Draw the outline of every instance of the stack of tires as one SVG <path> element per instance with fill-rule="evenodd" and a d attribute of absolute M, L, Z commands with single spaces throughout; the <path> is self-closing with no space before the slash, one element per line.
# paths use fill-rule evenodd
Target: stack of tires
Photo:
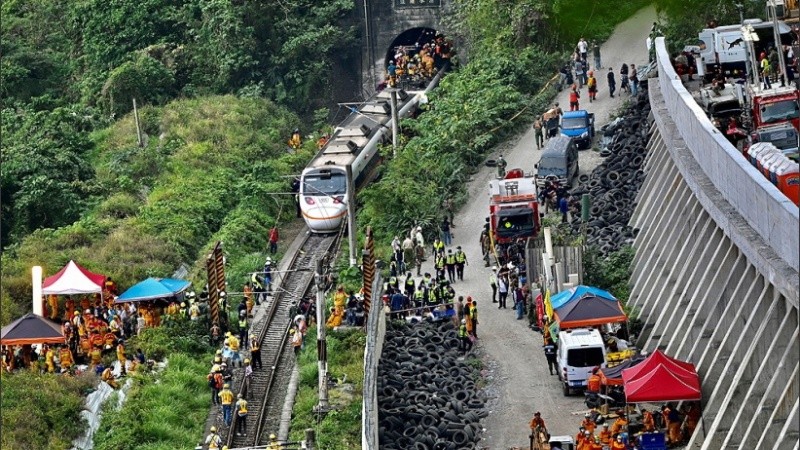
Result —
<path fill-rule="evenodd" d="M 379 438 L 381 450 L 474 450 L 480 439 L 480 419 L 486 417 L 483 400 L 479 397 L 475 382 L 478 376 L 476 370 L 458 358 L 462 355 L 458 348 L 457 331 L 450 321 L 443 323 L 421 323 L 410 325 L 395 322 L 388 327 L 378 371 Z"/>
<path fill-rule="evenodd" d="M 605 158 L 602 164 L 598 165 L 590 175 L 581 175 L 578 180 L 579 185 L 570 192 L 577 198 L 586 193 L 591 195 L 591 207 L 589 220 L 586 225 L 587 243 L 597 248 L 604 257 L 622 247 L 632 243 L 638 230 L 631 228 L 628 224 L 635 207 L 635 198 L 645 179 L 643 166 L 648 149 L 649 129 L 648 117 L 650 109 L 646 83 L 643 83 L 637 97 L 632 99 L 621 118 L 604 128 L 603 132 L 609 144 L 599 152 Z M 580 232 L 582 222 L 579 214 L 574 214 L 570 224 L 574 233 Z"/>

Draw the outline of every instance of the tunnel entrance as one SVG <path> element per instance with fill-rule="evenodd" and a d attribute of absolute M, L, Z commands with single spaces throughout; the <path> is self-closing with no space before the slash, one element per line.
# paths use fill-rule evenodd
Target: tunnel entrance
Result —
<path fill-rule="evenodd" d="M 403 32 L 394 39 L 386 52 L 383 66 L 385 69 L 394 58 L 398 47 L 405 47 L 407 53 L 414 54 L 426 44 L 434 41 L 437 34 L 436 30 L 426 27 L 410 28 Z"/>

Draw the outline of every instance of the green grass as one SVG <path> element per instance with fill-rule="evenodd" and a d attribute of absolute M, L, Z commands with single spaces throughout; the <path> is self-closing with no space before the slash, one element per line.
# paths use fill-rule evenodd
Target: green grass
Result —
<path fill-rule="evenodd" d="M 100 427 L 95 436 L 95 450 L 165 450 L 193 448 L 201 439 L 210 404 L 210 396 L 205 377 L 212 354 L 191 356 L 181 353 L 171 353 L 167 367 L 161 373 L 135 375 L 133 387 L 128 391 L 128 398 L 120 410 L 105 410 Z"/>
<path fill-rule="evenodd" d="M 336 410 L 329 412 L 318 424 L 317 417 L 312 410 L 318 402 L 317 382 L 318 378 L 316 347 L 312 345 L 316 330 L 310 327 L 305 348 L 301 353 L 299 360 L 300 379 L 291 426 L 291 440 L 303 440 L 305 429 L 312 428 L 316 430 L 318 448 L 329 450 L 355 450 L 361 448 L 361 414 L 363 379 L 363 359 L 365 336 L 361 331 L 331 332 L 327 335 L 329 371 L 333 377 L 340 379 L 346 375 L 346 384 L 352 384 L 352 391 L 346 392 L 337 388 L 329 389 L 329 403 L 336 406 Z"/>

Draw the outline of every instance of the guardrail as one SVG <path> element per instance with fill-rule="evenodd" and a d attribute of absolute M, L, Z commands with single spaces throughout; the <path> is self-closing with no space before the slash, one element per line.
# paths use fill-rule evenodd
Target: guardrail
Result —
<path fill-rule="evenodd" d="M 378 427 L 378 404 L 377 387 L 378 365 L 382 351 L 386 329 L 386 316 L 381 298 L 383 282 L 380 273 L 376 271 L 376 276 L 373 282 L 371 307 L 367 320 L 366 326 L 367 338 L 364 356 L 364 373 L 362 411 L 362 450 L 378 450 L 379 446 Z"/>
<path fill-rule="evenodd" d="M 687 147 L 716 188 L 784 262 L 796 272 L 800 269 L 800 210 L 748 162 L 712 124 L 704 112 L 684 86 L 671 64 L 671 59 L 662 36 L 655 40 L 661 91 L 668 111 Z M 725 217 L 713 217 L 720 227 L 730 236 Z"/>

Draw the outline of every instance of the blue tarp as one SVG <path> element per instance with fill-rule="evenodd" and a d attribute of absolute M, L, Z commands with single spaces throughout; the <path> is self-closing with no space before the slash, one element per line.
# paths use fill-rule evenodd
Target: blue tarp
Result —
<path fill-rule="evenodd" d="M 134 285 L 127 290 L 116 299 L 116 303 L 120 303 L 136 301 L 143 301 L 169 297 L 179 294 L 188 288 L 191 284 L 189 281 L 166 278 L 153 278 L 151 277 Z"/>
<path fill-rule="evenodd" d="M 550 300 L 553 309 L 555 310 L 574 300 L 588 296 L 596 297 L 615 302 L 618 300 L 613 295 L 606 291 L 598 288 L 580 285 L 561 292 L 552 296 Z"/>

